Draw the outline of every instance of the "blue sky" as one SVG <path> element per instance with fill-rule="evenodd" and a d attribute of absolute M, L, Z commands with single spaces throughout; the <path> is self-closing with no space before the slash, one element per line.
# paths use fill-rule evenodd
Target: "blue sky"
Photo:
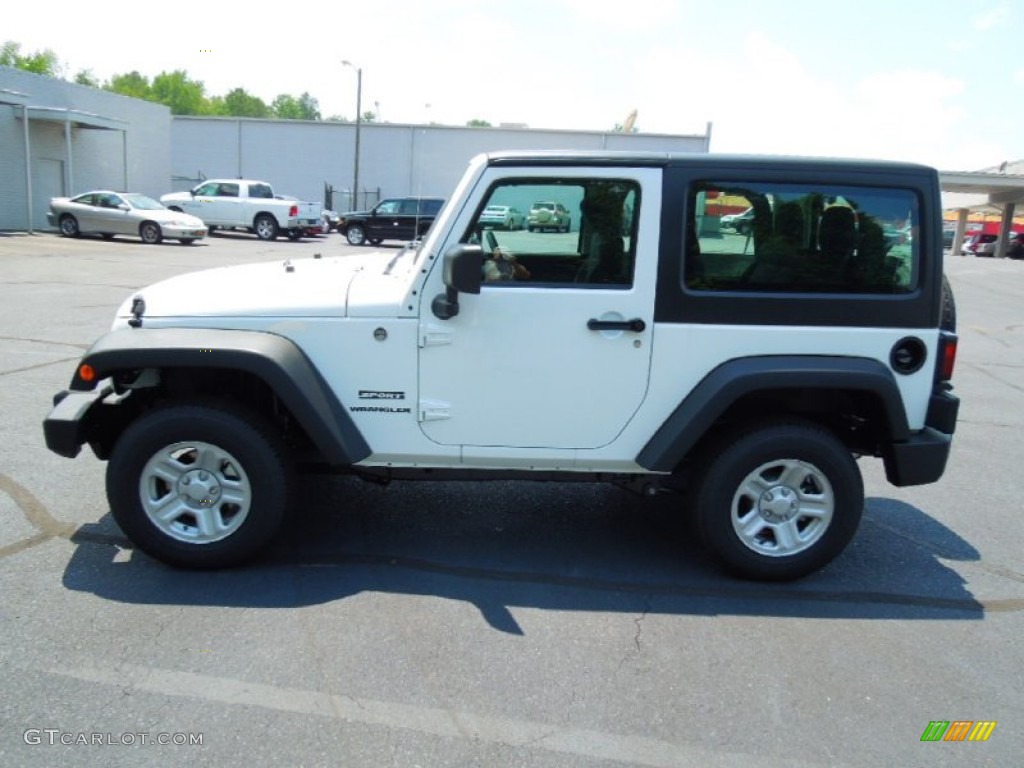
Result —
<path fill-rule="evenodd" d="M 727 3 L 656 0 L 522 0 L 496 3 L 485 0 L 297 1 L 281 5 L 183 0 L 163 6 L 53 1 L 42 4 L 7 4 L 0 27 L 0 40 L 17 40 L 25 51 L 53 48 L 72 74 L 87 67 L 102 79 L 134 69 L 151 76 L 163 70 L 183 69 L 217 95 L 239 85 L 269 102 L 279 93 L 311 92 L 326 115 L 355 113 L 355 72 L 339 63 L 348 58 L 363 68 L 363 105 L 387 121 L 462 124 L 473 118 L 551 128 L 606 130 L 638 110 L 637 128 L 651 133 L 700 133 L 712 122 L 712 151 L 873 157 L 923 162 L 948 170 L 970 170 L 1024 158 L 1024 0 L 863 0 L 843 2 L 737 0 Z"/>

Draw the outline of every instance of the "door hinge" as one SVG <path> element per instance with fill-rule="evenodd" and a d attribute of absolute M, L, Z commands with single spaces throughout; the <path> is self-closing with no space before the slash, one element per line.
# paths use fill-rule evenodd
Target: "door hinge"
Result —
<path fill-rule="evenodd" d="M 420 400 L 418 409 L 419 415 L 419 421 L 423 422 L 450 419 L 450 403 L 433 400 Z"/>

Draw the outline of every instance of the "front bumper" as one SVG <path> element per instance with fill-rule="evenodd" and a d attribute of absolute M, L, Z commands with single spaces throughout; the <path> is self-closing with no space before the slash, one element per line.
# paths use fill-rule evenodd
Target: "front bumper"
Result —
<path fill-rule="evenodd" d="M 172 239 L 179 238 L 192 238 L 199 239 L 205 237 L 208 233 L 208 229 L 204 227 L 186 226 L 162 225 L 162 233 L 164 237 Z"/>
<path fill-rule="evenodd" d="M 78 391 L 61 391 L 54 399 L 54 406 L 43 423 L 44 434 L 47 447 L 59 455 L 69 458 L 75 458 L 80 451 L 82 445 L 88 441 L 87 425 L 91 410 L 113 392 L 113 388 L 108 386 L 101 389 L 86 392 Z"/>

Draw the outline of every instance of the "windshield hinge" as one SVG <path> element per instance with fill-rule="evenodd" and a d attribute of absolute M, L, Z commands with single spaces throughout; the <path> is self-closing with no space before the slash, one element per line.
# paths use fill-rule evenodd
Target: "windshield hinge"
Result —
<path fill-rule="evenodd" d="M 449 345 L 453 343 L 453 332 L 449 330 L 433 324 L 421 325 L 419 344 L 420 347 L 437 346 Z"/>
<path fill-rule="evenodd" d="M 418 417 L 420 422 L 444 420 L 451 418 L 450 409 L 450 403 L 440 401 L 423 399 L 419 401 Z"/>

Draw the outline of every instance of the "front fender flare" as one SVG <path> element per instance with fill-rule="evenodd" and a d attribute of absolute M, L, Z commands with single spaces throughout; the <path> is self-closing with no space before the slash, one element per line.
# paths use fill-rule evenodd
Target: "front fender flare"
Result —
<path fill-rule="evenodd" d="M 92 366 L 95 372 L 92 382 L 83 381 L 78 368 L 70 386 L 73 391 L 89 391 L 99 381 L 118 371 L 148 368 L 234 369 L 250 373 L 264 381 L 280 399 L 309 436 L 328 462 L 335 464 L 354 464 L 370 455 L 370 448 L 342 404 L 310 360 L 295 343 L 281 336 L 265 332 L 190 328 L 152 329 L 140 328 L 113 331 L 100 338 L 87 352 L 80 363 Z"/>

